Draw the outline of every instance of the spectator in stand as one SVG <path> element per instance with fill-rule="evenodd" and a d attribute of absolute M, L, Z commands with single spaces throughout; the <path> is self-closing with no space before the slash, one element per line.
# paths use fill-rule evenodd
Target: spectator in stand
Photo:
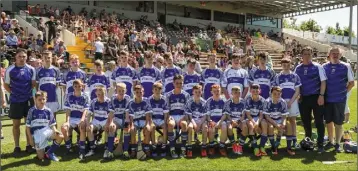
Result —
<path fill-rule="evenodd" d="M 38 16 L 40 15 L 41 11 L 40 4 L 37 4 L 35 7 L 35 9 L 34 14 Z"/>
<path fill-rule="evenodd" d="M 54 22 L 54 16 L 51 16 L 49 22 L 48 20 L 45 24 L 48 28 L 49 33 L 48 34 L 48 40 L 47 38 L 48 44 L 51 44 L 51 40 L 55 38 L 56 36 L 56 29 L 58 24 L 55 20 Z"/>
<path fill-rule="evenodd" d="M 54 16 L 56 19 L 60 19 L 60 11 L 58 7 L 56 7 L 55 10 Z"/>
<path fill-rule="evenodd" d="M 48 10 L 47 5 L 46 3 L 43 8 L 41 10 L 41 16 L 46 16 L 48 14 Z"/>
<path fill-rule="evenodd" d="M 104 45 L 101 41 L 101 39 L 102 38 L 98 37 L 97 36 L 96 41 L 94 44 L 95 52 L 95 60 L 99 59 L 102 60 L 103 56 L 104 49 Z"/>
<path fill-rule="evenodd" d="M 59 43 L 54 46 L 54 50 L 55 54 L 58 54 L 60 50 L 60 48 L 64 48 L 65 51 L 67 51 L 67 49 L 65 45 L 64 46 L 64 41 L 63 40 L 59 40 Z"/>
<path fill-rule="evenodd" d="M 251 35 L 247 33 L 246 36 L 246 41 L 245 39 L 246 43 L 246 52 L 252 49 L 252 39 Z"/>
<path fill-rule="evenodd" d="M 233 51 L 235 46 L 233 45 L 231 40 L 227 43 L 226 48 L 226 56 L 228 56 L 228 59 L 231 60 L 231 55 L 232 57 Z"/>
<path fill-rule="evenodd" d="M 5 30 L 3 31 L 8 32 L 9 31 L 11 27 L 10 20 L 9 20 L 5 18 L 3 19 L 2 17 L 1 26 L 2 30 Z"/>
<path fill-rule="evenodd" d="M 0 54 L 1 56 L 5 55 L 6 51 L 7 52 L 9 48 L 6 44 L 6 40 L 4 39 L 0 39 Z"/>
<path fill-rule="evenodd" d="M 40 34 L 37 35 L 36 44 L 36 50 L 42 52 L 44 48 L 44 47 L 46 44 L 44 40 L 42 39 L 42 35 Z"/>
<path fill-rule="evenodd" d="M 165 44 L 165 40 L 163 37 L 160 42 L 157 46 L 157 50 L 160 52 L 166 53 L 168 49 L 168 47 L 166 43 Z"/>
<path fill-rule="evenodd" d="M 18 37 L 16 36 L 14 31 L 12 29 L 11 31 L 10 29 L 9 34 L 6 38 L 6 44 L 8 47 L 16 49 L 18 46 Z"/>

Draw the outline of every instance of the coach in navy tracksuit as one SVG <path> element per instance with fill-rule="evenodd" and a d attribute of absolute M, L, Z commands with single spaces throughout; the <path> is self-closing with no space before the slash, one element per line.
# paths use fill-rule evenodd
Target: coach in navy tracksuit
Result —
<path fill-rule="evenodd" d="M 329 141 L 325 147 L 326 150 L 330 148 L 335 147 L 335 152 L 342 152 L 339 144 L 343 133 L 343 129 L 342 125 L 345 118 L 345 108 L 346 104 L 347 94 L 354 86 L 354 75 L 352 70 L 350 64 L 340 61 L 341 53 L 339 48 L 334 48 L 330 51 L 329 58 L 329 62 L 323 65 L 327 78 L 327 85 L 325 97 L 325 112 L 324 116 L 327 126 L 328 135 Z M 334 144 L 334 138 L 335 137 L 335 146 Z M 335 131 L 335 136 L 333 134 Z"/>
<path fill-rule="evenodd" d="M 302 83 L 301 90 L 301 94 L 300 101 L 299 105 L 301 118 L 305 131 L 305 136 L 312 138 L 312 125 L 311 127 L 312 116 L 311 114 L 313 109 L 315 125 L 317 129 L 318 137 L 317 141 L 318 149 L 319 154 L 324 151 L 323 147 L 324 133 L 325 131 L 323 118 L 324 108 L 324 98 L 326 87 L 326 76 L 323 67 L 319 64 L 312 61 L 312 49 L 309 47 L 304 47 L 301 52 L 303 62 L 295 68 L 295 72 L 300 78 Z"/>
<path fill-rule="evenodd" d="M 21 120 L 22 118 L 26 119 L 27 114 L 29 110 L 34 104 L 32 96 L 32 91 L 35 86 L 36 82 L 36 72 L 34 68 L 26 64 L 27 54 L 25 50 L 18 50 L 15 57 L 15 64 L 8 67 L 6 71 L 4 88 L 10 93 L 10 105 L 9 118 L 11 118 L 13 122 L 13 135 L 15 146 L 14 150 L 14 154 L 18 153 L 22 150 L 19 145 L 20 130 Z M 26 147 L 26 152 L 32 152 L 35 150 L 28 144 Z M 26 133 L 27 141 L 29 143 L 29 138 Z"/>

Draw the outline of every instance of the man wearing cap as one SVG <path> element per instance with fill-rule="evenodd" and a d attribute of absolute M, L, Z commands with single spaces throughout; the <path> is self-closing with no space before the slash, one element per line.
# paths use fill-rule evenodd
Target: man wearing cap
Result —
<path fill-rule="evenodd" d="M 18 154 L 21 150 L 19 142 L 20 135 L 20 131 L 21 119 L 26 117 L 29 109 L 33 106 L 34 102 L 32 96 L 32 90 L 36 84 L 36 72 L 34 68 L 26 64 L 27 55 L 25 50 L 18 50 L 15 57 L 15 63 L 7 68 L 5 75 L 5 82 L 4 87 L 10 94 L 10 105 L 9 118 L 11 118 L 13 122 L 13 126 L 12 130 L 13 134 L 15 147 L 14 150 L 14 154 Z M 26 151 L 29 152 L 33 152 L 34 150 L 29 144 L 29 137 L 26 133 L 27 142 Z"/>
<path fill-rule="evenodd" d="M 326 87 L 326 82 L 327 78 L 324 70 L 322 66 L 316 62 L 312 62 L 312 48 L 307 46 L 303 48 L 301 52 L 302 56 L 302 64 L 300 64 L 296 67 L 295 72 L 300 78 L 302 85 L 300 89 L 300 101 L 299 106 L 301 118 L 305 131 L 305 136 L 312 138 L 312 128 L 311 124 L 312 118 L 312 110 L 314 117 L 315 125 L 317 129 L 318 136 L 317 143 L 318 149 L 318 153 L 322 153 L 324 151 L 323 146 L 324 135 L 325 131 L 323 118 L 324 106 L 324 98 Z"/>
<path fill-rule="evenodd" d="M 95 60 L 99 59 L 102 60 L 103 56 L 104 45 L 101 41 L 101 38 L 99 37 L 97 37 L 95 43 L 94 42 L 95 52 Z"/>

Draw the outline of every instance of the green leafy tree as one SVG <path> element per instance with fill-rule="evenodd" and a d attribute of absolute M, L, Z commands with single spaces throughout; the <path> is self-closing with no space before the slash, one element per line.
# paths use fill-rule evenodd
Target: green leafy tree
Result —
<path fill-rule="evenodd" d="M 289 20 L 285 19 L 283 21 L 283 26 L 284 28 L 288 28 L 296 30 L 300 30 L 299 26 L 296 24 L 297 19 L 295 18 L 291 18 L 290 21 L 291 19 L 291 23 Z"/>
<path fill-rule="evenodd" d="M 307 20 L 309 21 L 303 21 L 300 26 L 300 29 L 304 31 L 319 32 L 322 30 L 322 27 L 318 25 L 316 21 L 312 19 Z"/>
<path fill-rule="evenodd" d="M 335 35 L 336 33 L 336 32 L 335 28 L 334 28 L 330 26 L 326 29 L 326 33 L 329 34 Z"/>
<path fill-rule="evenodd" d="M 343 35 L 345 36 L 349 36 L 349 28 L 348 27 L 344 27 L 343 30 Z M 355 34 L 355 33 L 352 29 L 352 37 L 356 37 Z"/>

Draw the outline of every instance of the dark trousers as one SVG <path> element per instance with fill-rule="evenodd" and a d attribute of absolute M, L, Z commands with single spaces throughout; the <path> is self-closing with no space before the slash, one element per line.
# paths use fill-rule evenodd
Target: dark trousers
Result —
<path fill-rule="evenodd" d="M 102 59 L 103 57 L 103 53 L 97 52 L 95 52 L 95 60 L 99 60 L 97 59 L 104 60 Z"/>
<path fill-rule="evenodd" d="M 319 95 L 310 95 L 308 96 L 301 96 L 301 101 L 299 104 L 300 113 L 304 128 L 306 137 L 312 137 L 312 128 L 311 124 L 312 120 L 312 110 L 313 112 L 315 126 L 317 129 L 318 138 L 317 140 L 318 146 L 323 146 L 324 134 L 325 134 L 324 119 L 324 106 L 319 106 L 317 102 Z"/>
<path fill-rule="evenodd" d="M 55 38 L 56 36 L 56 31 L 54 30 L 49 30 L 48 36 L 48 40 L 47 40 L 49 45 L 50 43 L 51 45 L 51 40 Z"/>

